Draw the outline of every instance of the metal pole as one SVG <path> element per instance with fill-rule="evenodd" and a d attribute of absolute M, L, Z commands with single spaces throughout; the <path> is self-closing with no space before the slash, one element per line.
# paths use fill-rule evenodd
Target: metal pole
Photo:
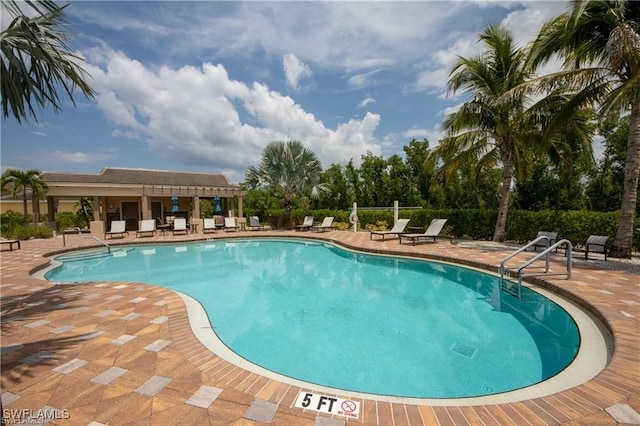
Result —
<path fill-rule="evenodd" d="M 353 207 L 352 214 L 354 214 L 356 218 L 356 219 L 353 224 L 353 232 L 357 232 L 357 202 L 355 202 L 353 203 Z"/>
<path fill-rule="evenodd" d="M 396 199 L 394 202 L 394 225 L 398 222 L 399 216 L 399 203 Z"/>

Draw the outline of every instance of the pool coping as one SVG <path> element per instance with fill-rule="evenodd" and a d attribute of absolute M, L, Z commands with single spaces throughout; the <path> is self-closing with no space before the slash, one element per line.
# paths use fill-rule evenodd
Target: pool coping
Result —
<path fill-rule="evenodd" d="M 622 403 L 630 403 L 638 409 L 638 394 L 640 381 L 638 351 L 640 340 L 638 328 L 638 289 L 637 276 L 609 271 L 603 271 L 607 275 L 619 276 L 605 288 L 594 288 L 594 284 L 603 284 L 599 278 L 599 271 L 584 273 L 574 270 L 574 278 L 568 281 L 560 280 L 542 280 L 544 284 L 561 294 L 582 302 L 611 329 L 615 343 L 615 349 L 606 368 L 595 377 L 587 382 L 556 394 L 513 403 L 493 404 L 469 407 L 416 405 L 410 403 L 362 400 L 364 416 L 360 421 L 368 423 L 375 417 L 379 421 L 391 414 L 399 418 L 403 412 L 407 419 L 421 419 L 422 424 L 440 423 L 462 416 L 462 419 L 500 419 L 524 419 L 528 422 L 545 424 L 606 416 L 609 407 Z M 187 359 L 203 371 L 212 372 L 212 356 L 208 350 L 203 351 L 186 318 L 187 308 L 181 298 L 167 290 L 166 299 L 170 308 L 169 322 L 172 338 L 177 347 L 182 347 Z M 389 249 L 390 242 L 379 243 L 374 241 L 366 249 L 373 252 L 380 251 L 385 253 L 423 257 L 432 256 L 441 261 L 448 242 L 395 249 Z M 348 248 L 352 245 L 357 251 L 367 244 L 368 233 L 355 237 L 344 231 L 331 231 L 311 237 L 336 243 Z M 292 388 L 288 388 L 284 395 L 280 392 L 266 398 L 294 413 L 300 410 L 292 408 Z M 223 235 L 222 238 L 239 238 L 263 236 L 288 237 L 296 234 L 285 234 L 276 231 L 269 234 L 241 233 L 234 235 Z M 216 236 L 212 238 L 171 239 L 170 243 L 210 240 L 220 238 Z M 31 270 L 42 268 L 43 264 L 34 257 L 30 260 Z M 6 258 L 19 256 L 19 250 L 3 257 L 3 267 Z M 469 256 L 471 249 L 460 250 L 459 256 Z M 117 243 L 134 244 L 139 241 L 130 239 Z M 249 392 L 264 397 L 265 391 Z M 54 251 L 40 250 L 40 255 Z M 492 264 L 486 263 L 487 269 L 493 268 Z M 460 260 L 452 255 L 451 260 Z"/>

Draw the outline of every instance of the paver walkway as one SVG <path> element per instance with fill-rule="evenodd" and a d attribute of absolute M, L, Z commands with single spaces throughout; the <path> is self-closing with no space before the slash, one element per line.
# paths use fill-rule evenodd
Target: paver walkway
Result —
<path fill-rule="evenodd" d="M 49 424 L 70 425 L 128 424 L 147 425 L 195 424 L 230 425 L 268 424 L 279 425 L 344 425 L 348 419 L 338 416 L 331 417 L 293 407 L 300 388 L 266 378 L 229 363 L 208 350 L 197 340 L 191 329 L 182 299 L 170 290 L 133 282 L 117 282 L 56 287 L 29 274 L 46 263 L 45 255 L 62 249 L 62 239 L 56 239 L 23 241 L 20 249 L 1 253 L 1 299 L 2 392 L 3 414 L 8 424 L 49 420 Z M 582 385 L 548 396 L 512 403 L 471 406 L 442 406 L 361 399 L 361 418 L 347 422 L 372 425 L 559 424 L 604 425 L 640 422 L 640 276 L 617 271 L 593 269 L 593 264 L 577 262 L 571 280 L 549 280 L 548 284 L 588 308 L 606 323 L 615 338 L 615 350 L 607 367 L 593 379 Z M 445 241 L 415 245 L 399 245 L 396 240 L 370 241 L 368 233 L 339 231 L 312 233 L 265 231 L 207 234 L 206 238 L 277 235 L 314 237 L 335 241 L 350 247 L 447 259 L 495 268 L 506 251 L 474 249 Z M 203 239 L 202 235 L 190 234 L 186 236 L 128 237 L 111 244 Z M 93 244 L 93 240 L 67 236 L 67 248 Z M 562 266 L 560 262 L 553 262 L 554 269 Z"/>

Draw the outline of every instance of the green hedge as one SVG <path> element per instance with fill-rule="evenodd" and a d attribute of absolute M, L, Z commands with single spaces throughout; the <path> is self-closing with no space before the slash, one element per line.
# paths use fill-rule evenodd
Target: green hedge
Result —
<path fill-rule="evenodd" d="M 540 230 L 558 232 L 558 239 L 568 239 L 575 245 L 582 245 L 589 235 L 606 235 L 610 237 L 608 244 L 612 244 L 617 231 L 620 212 L 564 211 L 541 211 L 535 212 L 520 210 L 511 210 L 507 220 L 506 239 L 510 241 L 523 242 L 533 240 Z M 482 240 L 492 240 L 498 212 L 494 210 L 468 209 L 418 209 L 416 210 L 399 210 L 399 218 L 410 218 L 409 226 L 419 226 L 426 227 L 434 218 L 448 218 L 447 224 L 442 232 L 444 236 Z M 379 229 L 382 221 L 390 228 L 393 223 L 393 211 L 384 210 L 360 210 L 358 214 L 360 229 Z M 313 215 L 318 222 L 325 216 L 333 216 L 335 222 L 348 224 L 349 210 L 316 210 L 309 212 L 295 209 L 292 213 L 292 225 L 301 224 L 305 215 Z M 269 215 L 269 222 L 277 229 L 287 228 L 284 210 L 270 210 Z M 640 252 L 640 218 L 635 218 L 633 249 Z"/>

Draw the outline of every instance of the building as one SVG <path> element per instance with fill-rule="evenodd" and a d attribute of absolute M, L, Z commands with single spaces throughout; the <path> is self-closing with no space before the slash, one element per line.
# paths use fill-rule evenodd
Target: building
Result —
<path fill-rule="evenodd" d="M 239 217 L 243 217 L 243 198 L 246 193 L 239 185 L 231 184 L 223 174 L 198 173 L 161 170 L 116 168 L 104 168 L 99 174 L 57 173 L 46 172 L 41 175 L 48 186 L 46 197 L 48 221 L 53 222 L 57 207 L 62 201 L 77 200 L 84 197 L 93 199 L 93 220 L 90 226 L 91 232 L 100 234 L 110 227 L 110 222 L 114 220 L 125 220 L 127 230 L 138 230 L 138 222 L 143 219 L 157 218 L 163 222 L 168 215 L 179 216 L 200 221 L 200 200 L 206 199 L 219 205 L 222 212 L 226 215 L 230 211 Z"/>

